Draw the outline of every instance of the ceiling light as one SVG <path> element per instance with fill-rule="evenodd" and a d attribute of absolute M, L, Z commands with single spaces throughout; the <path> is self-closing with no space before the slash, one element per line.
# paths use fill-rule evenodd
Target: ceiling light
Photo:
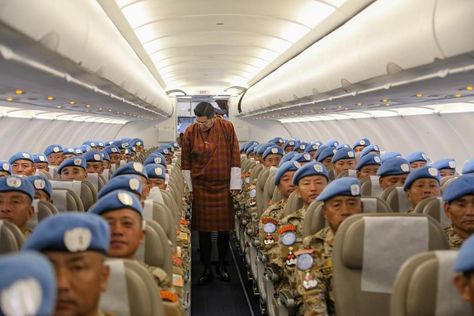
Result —
<path fill-rule="evenodd" d="M 386 99 L 384 99 L 381 101 L 385 103 L 389 102 L 389 100 L 385 98 Z"/>
<path fill-rule="evenodd" d="M 91 105 L 90 104 L 86 104 L 85 107 L 87 108 L 91 108 Z"/>
<path fill-rule="evenodd" d="M 111 110 L 109 107 L 108 112 L 112 112 L 112 108 Z"/>
<path fill-rule="evenodd" d="M 21 95 L 25 93 L 25 91 L 20 89 L 16 89 L 15 92 L 16 95 Z"/>
<path fill-rule="evenodd" d="M 222 22 L 217 22 L 216 25 L 221 26 L 225 24 Z"/>
<path fill-rule="evenodd" d="M 55 97 L 53 96 L 47 96 L 47 100 L 51 101 L 55 100 Z"/>
<path fill-rule="evenodd" d="M 416 97 L 423 97 L 423 93 L 418 93 L 417 92 Z"/>
<path fill-rule="evenodd" d="M 458 97 L 462 97 L 462 94 L 461 93 L 457 93 L 456 92 L 455 97 L 460 98 Z"/>
<path fill-rule="evenodd" d="M 360 103 L 355 104 L 358 106 L 362 106 L 362 103 L 358 102 Z"/>
<path fill-rule="evenodd" d="M 467 87 L 466 85 L 466 90 L 471 91 L 473 91 L 474 90 L 474 86 L 470 85 L 468 85 Z"/>
<path fill-rule="evenodd" d="M 69 104 L 72 105 L 76 104 L 76 102 L 74 101 L 69 101 Z"/>
<path fill-rule="evenodd" d="M 62 107 L 63 106 L 60 105 L 56 106 L 58 109 L 61 109 Z"/>
<path fill-rule="evenodd" d="M 13 97 L 7 97 L 6 100 L 10 102 L 12 102 L 14 100 Z"/>

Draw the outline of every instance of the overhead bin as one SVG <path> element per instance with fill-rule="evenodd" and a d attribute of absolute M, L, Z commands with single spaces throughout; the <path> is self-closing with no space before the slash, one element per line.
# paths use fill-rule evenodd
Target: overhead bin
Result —
<path fill-rule="evenodd" d="M 170 116 L 174 111 L 170 100 L 163 89 L 135 53 L 96 1 L 71 1 L 49 0 L 42 1 L 28 0 L 21 1 L 11 0 L 2 0 L 0 4 L 0 23 L 8 26 L 15 30 L 40 43 L 51 51 L 59 54 L 77 64 L 81 71 L 68 74 L 75 78 L 79 77 L 83 83 L 94 85 L 94 76 L 111 82 L 123 91 L 122 95 L 126 99 L 138 98 L 151 109 L 165 116 Z M 27 57 L 63 73 L 62 65 L 55 64 L 51 57 L 47 58 L 43 55 L 39 54 Z M 7 47 L 17 54 L 22 54 L 24 50 L 21 43 L 14 42 L 12 47 Z M 0 45 L 4 45 L 1 40 Z"/>
<path fill-rule="evenodd" d="M 240 103 L 243 116 L 304 101 L 316 101 L 320 98 L 335 95 L 334 91 L 351 92 L 350 86 L 368 80 L 393 74 L 399 71 L 433 63 L 436 59 L 443 59 L 468 53 L 474 51 L 474 38 L 471 33 L 474 28 L 474 0 L 458 0 L 454 3 L 449 0 L 426 0 L 422 1 L 402 0 L 380 0 L 375 2 L 335 31 L 311 46 L 300 54 L 248 89 Z"/>

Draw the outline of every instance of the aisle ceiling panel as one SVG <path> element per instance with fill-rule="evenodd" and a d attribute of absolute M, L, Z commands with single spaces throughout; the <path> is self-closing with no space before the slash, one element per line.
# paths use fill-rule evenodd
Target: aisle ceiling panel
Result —
<path fill-rule="evenodd" d="M 181 1 L 171 0 L 116 0 L 117 4 L 164 80 L 168 89 L 176 88 L 193 90 L 206 88 L 218 93 L 228 87 L 235 85 L 247 86 L 249 81 L 267 66 L 330 16 L 337 13 L 346 0 L 299 0 L 295 1 L 279 0 L 244 0 L 240 1 L 222 0 Z"/>

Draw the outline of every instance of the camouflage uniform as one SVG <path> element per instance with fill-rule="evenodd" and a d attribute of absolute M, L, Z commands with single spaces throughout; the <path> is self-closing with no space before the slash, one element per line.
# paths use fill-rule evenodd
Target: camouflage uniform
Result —
<path fill-rule="evenodd" d="M 302 248 L 296 252 L 297 256 L 296 288 L 298 293 L 302 299 L 302 304 L 299 309 L 300 315 L 335 315 L 335 308 L 332 284 L 332 279 L 333 265 L 332 256 L 334 240 L 334 234 L 330 228 L 326 227 L 317 233 L 307 237 L 303 241 Z"/>
<path fill-rule="evenodd" d="M 286 204 L 286 200 L 282 200 L 274 204 L 269 207 L 262 213 L 259 224 L 259 235 L 260 247 L 265 256 L 271 261 L 277 256 L 278 247 L 276 247 L 278 244 L 278 224 L 281 219 L 283 215 L 282 212 Z"/>
<path fill-rule="evenodd" d="M 282 275 L 281 282 L 276 289 L 277 291 L 285 289 L 295 294 L 296 282 L 295 276 L 296 258 L 295 253 L 299 248 L 302 242 L 303 237 L 302 232 L 302 224 L 306 210 L 304 207 L 284 217 L 281 221 L 280 220 L 278 234 L 279 232 L 278 254 L 278 258 L 277 258 L 271 262 L 279 267 Z"/>
<path fill-rule="evenodd" d="M 463 243 L 464 241 L 454 230 L 453 226 L 452 225 L 443 229 L 446 235 L 448 238 L 450 249 L 459 249 Z"/>

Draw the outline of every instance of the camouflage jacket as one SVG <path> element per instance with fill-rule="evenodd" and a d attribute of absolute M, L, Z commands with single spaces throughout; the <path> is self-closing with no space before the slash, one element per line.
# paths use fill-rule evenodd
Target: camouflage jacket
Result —
<path fill-rule="evenodd" d="M 454 230 L 453 225 L 449 225 L 451 226 L 444 228 L 444 231 L 448 239 L 449 243 L 450 249 L 459 249 L 463 243 L 464 241 Z"/>
<path fill-rule="evenodd" d="M 299 307 L 301 315 L 335 315 L 335 308 L 332 284 L 333 263 L 332 258 L 334 239 L 334 234 L 330 228 L 326 227 L 317 233 L 307 237 L 303 241 L 302 248 L 296 252 L 297 256 L 296 284 L 297 292 L 301 296 L 303 304 Z"/>

